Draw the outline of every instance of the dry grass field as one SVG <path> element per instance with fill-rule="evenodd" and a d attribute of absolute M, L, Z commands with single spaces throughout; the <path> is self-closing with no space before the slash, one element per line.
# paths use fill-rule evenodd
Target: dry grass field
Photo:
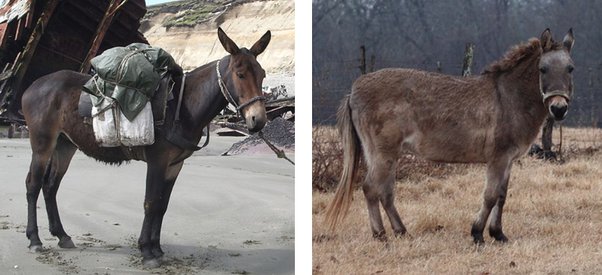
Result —
<path fill-rule="evenodd" d="M 423 175 L 416 175 L 411 170 L 398 179 L 396 187 L 396 205 L 409 234 L 399 240 L 393 237 L 386 215 L 382 212 L 389 239 L 386 244 L 372 239 L 363 193 L 358 189 L 354 194 L 354 200 L 347 218 L 334 233 L 329 232 L 323 223 L 325 208 L 333 197 L 333 192 L 313 191 L 313 274 L 420 274 L 435 273 L 458 274 L 522 274 L 526 273 L 547 274 L 602 274 L 602 149 L 602 131 L 595 129 L 565 129 L 562 148 L 564 161 L 552 163 L 525 156 L 513 165 L 504 215 L 504 230 L 510 242 L 503 244 L 496 243 L 486 234 L 486 244 L 479 246 L 474 245 L 470 233 L 470 226 L 481 204 L 485 173 L 485 165 L 432 165 L 437 171 L 431 174 L 427 168 L 416 169 Z M 558 132 L 556 128 L 554 141 L 558 142 Z"/>

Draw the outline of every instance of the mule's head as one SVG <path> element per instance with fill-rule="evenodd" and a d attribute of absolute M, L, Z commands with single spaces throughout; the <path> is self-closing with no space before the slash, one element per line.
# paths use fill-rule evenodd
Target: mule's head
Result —
<path fill-rule="evenodd" d="M 568 32 L 561 43 L 555 43 L 552 37 L 550 30 L 546 29 L 542 34 L 540 39 L 542 50 L 542 54 L 539 63 L 539 79 L 540 89 L 544 103 L 550 114 L 555 120 L 560 120 L 564 119 L 567 113 L 570 100 L 573 94 L 573 73 L 574 65 L 570 53 L 574 43 L 574 36 L 571 28 Z"/>
<path fill-rule="evenodd" d="M 260 100 L 263 95 L 262 86 L 263 79 L 265 78 L 265 72 L 255 58 L 263 52 L 269 43 L 271 38 L 271 34 L 268 30 L 250 49 L 244 48 L 239 48 L 225 33 L 221 28 L 218 28 L 218 37 L 225 50 L 231 55 L 226 74 L 230 76 L 234 87 L 232 92 L 232 97 L 241 108 L 239 110 L 245 120 L 248 130 L 252 132 L 260 131 L 264 126 L 267 120 L 264 100 Z"/>

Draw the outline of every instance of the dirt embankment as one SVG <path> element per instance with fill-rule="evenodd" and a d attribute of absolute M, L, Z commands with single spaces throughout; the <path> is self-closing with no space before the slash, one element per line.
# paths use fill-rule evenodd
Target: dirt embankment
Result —
<path fill-rule="evenodd" d="M 239 46 L 249 48 L 269 29 L 272 33 L 272 39 L 265 52 L 260 55 L 257 59 L 268 73 L 294 72 L 294 38 L 295 34 L 294 25 L 294 1 L 259 1 L 239 3 L 235 2 L 214 8 L 208 9 L 217 3 L 196 4 L 199 11 L 192 21 L 185 24 L 175 25 L 166 23 L 180 20 L 173 20 L 194 8 L 190 5 L 178 4 L 171 4 L 177 7 L 166 8 L 161 5 L 149 8 L 148 20 L 142 24 L 141 30 L 151 45 L 162 47 L 171 54 L 184 69 L 192 69 L 222 57 L 227 54 L 217 39 L 217 26 L 221 27 Z M 201 13 L 200 9 L 207 9 L 206 13 Z M 190 17 L 179 21 L 190 20 Z M 185 1 L 175 3 L 187 3 Z"/>

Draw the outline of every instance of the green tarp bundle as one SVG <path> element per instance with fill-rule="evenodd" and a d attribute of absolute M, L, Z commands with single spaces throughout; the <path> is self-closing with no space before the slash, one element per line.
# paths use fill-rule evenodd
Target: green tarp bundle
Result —
<path fill-rule="evenodd" d="M 134 43 L 124 47 L 117 47 L 106 50 L 100 55 L 91 60 L 91 64 L 96 74 L 84 86 L 84 90 L 92 95 L 92 103 L 97 107 L 102 106 L 106 96 L 115 99 L 118 103 L 122 112 L 128 120 L 132 121 L 152 97 L 162 77 L 169 71 L 175 71 L 179 67 L 171 56 L 166 52 L 160 48 L 138 43 Z"/>

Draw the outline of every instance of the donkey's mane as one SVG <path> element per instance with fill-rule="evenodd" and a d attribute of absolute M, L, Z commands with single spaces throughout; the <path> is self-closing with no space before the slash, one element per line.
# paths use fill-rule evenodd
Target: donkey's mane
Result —
<path fill-rule="evenodd" d="M 540 40 L 536 38 L 531 38 L 527 43 L 523 43 L 515 46 L 510 49 L 502 58 L 488 65 L 482 74 L 497 74 L 509 71 L 518 65 L 523 61 L 529 58 L 534 55 L 539 55 L 542 53 Z M 556 50 L 562 47 L 561 43 L 552 42 L 551 50 Z"/>

